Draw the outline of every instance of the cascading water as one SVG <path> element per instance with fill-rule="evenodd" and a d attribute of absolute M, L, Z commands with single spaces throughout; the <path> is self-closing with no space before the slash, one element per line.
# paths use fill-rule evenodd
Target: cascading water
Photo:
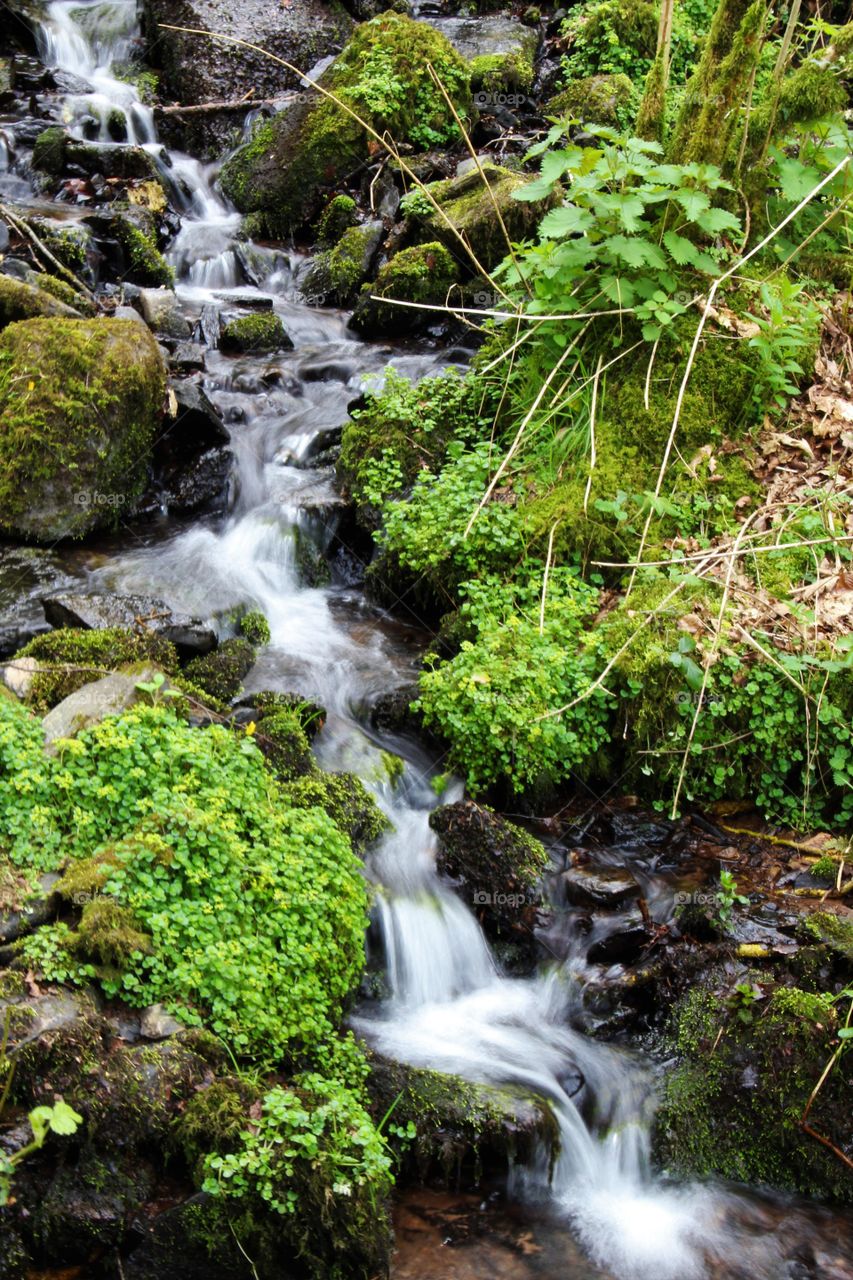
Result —
<path fill-rule="evenodd" d="M 640 1062 L 571 1028 L 583 994 L 565 966 L 555 965 L 533 979 L 510 979 L 501 973 L 472 910 L 435 872 L 435 840 L 427 821 L 436 797 L 428 784 L 429 766 L 415 743 L 393 743 L 409 762 L 396 788 L 378 782 L 379 748 L 360 725 L 357 712 L 381 691 L 410 677 L 415 667 L 411 638 L 387 620 L 367 615 L 358 596 L 342 587 L 310 588 L 299 583 L 297 543 L 335 502 L 328 477 L 305 469 L 304 457 L 317 434 L 342 423 L 367 374 L 379 375 L 392 359 L 403 372 L 418 377 L 437 362 L 434 356 L 393 353 L 352 339 L 340 314 L 308 309 L 289 300 L 295 264 L 270 251 L 258 251 L 265 292 L 294 339 L 294 350 L 270 359 L 232 361 L 210 350 L 206 366 L 206 389 L 233 427 L 233 507 L 222 525 L 180 529 L 135 551 L 111 557 L 90 572 L 94 588 L 155 593 L 177 609 L 221 618 L 238 605 L 261 608 L 269 620 L 273 640 L 250 677 L 253 688 L 293 688 L 324 703 L 330 714 L 317 748 L 324 765 L 360 772 L 395 825 L 369 862 L 391 993 L 377 1015 L 355 1019 L 358 1030 L 383 1053 L 485 1083 L 520 1086 L 548 1100 L 559 1128 L 559 1152 L 514 1175 L 518 1194 L 544 1198 L 569 1219 L 590 1255 L 618 1280 L 698 1280 L 711 1274 L 777 1280 L 788 1275 L 771 1240 L 749 1228 L 749 1203 L 717 1188 L 668 1186 L 652 1176 L 648 1149 L 654 1083 Z M 46 60 L 86 82 L 66 102 L 70 127 L 81 135 L 94 118 L 100 139 L 108 139 L 110 112 L 123 112 L 128 140 L 154 155 L 185 217 L 169 254 L 178 272 L 178 293 L 193 321 L 204 307 L 221 307 L 241 278 L 234 238 L 239 219 L 215 193 L 215 172 L 188 157 L 163 155 L 150 109 L 111 70 L 135 37 L 135 0 L 56 0 L 48 8 L 42 38 Z M 732 1227 L 734 1202 L 744 1230 Z"/>

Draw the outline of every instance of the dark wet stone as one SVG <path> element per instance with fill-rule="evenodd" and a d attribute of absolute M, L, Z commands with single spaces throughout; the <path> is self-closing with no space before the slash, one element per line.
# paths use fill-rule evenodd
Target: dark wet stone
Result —
<path fill-rule="evenodd" d="M 625 920 L 611 933 L 604 937 L 598 938 L 589 948 L 587 958 L 590 964 L 628 964 L 637 960 L 649 942 L 649 930 L 638 915 Z"/>
<path fill-rule="evenodd" d="M 562 875 L 561 880 L 568 901 L 576 905 L 592 908 L 615 909 L 631 899 L 641 896 L 641 887 L 627 868 L 576 865 L 571 867 Z"/>
<path fill-rule="evenodd" d="M 111 627 L 139 628 L 144 627 L 169 640 L 184 654 L 208 654 L 217 644 L 216 634 L 202 619 L 174 612 L 159 598 L 139 595 L 105 595 L 65 594 L 46 598 L 43 603 L 46 619 L 53 627 L 79 627 L 95 630 Z"/>
<path fill-rule="evenodd" d="M 204 344 L 187 341 L 183 341 L 178 343 L 171 355 L 170 362 L 173 368 L 182 372 L 196 371 L 204 368 L 206 349 Z"/>

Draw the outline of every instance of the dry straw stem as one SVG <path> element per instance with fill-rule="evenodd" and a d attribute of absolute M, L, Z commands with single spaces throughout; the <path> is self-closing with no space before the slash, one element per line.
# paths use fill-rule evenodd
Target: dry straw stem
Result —
<path fill-rule="evenodd" d="M 672 425 L 661 464 L 653 496 L 659 497 L 675 441 L 684 399 L 703 331 L 719 287 L 769 244 L 815 197 L 827 185 L 850 164 L 850 155 L 841 160 L 775 228 L 751 250 L 714 281 L 708 293 L 688 358 L 687 365 L 680 386 Z M 627 595 L 631 592 L 635 581 L 637 568 L 643 563 L 642 559 L 654 511 L 651 504 L 643 530 L 636 560 L 628 586 Z"/>
<path fill-rule="evenodd" d="M 480 275 L 488 279 L 488 274 L 465 239 L 423 183 L 399 153 L 393 142 L 376 130 L 343 100 L 290 62 L 256 44 L 225 33 L 219 33 L 197 28 L 161 23 L 163 29 L 206 37 L 213 40 L 218 40 L 251 50 L 284 67 L 337 106 L 359 123 L 376 142 L 395 160 L 411 182 L 426 197 L 473 263 Z M 511 301 L 503 289 L 495 282 L 495 290 L 511 305 Z"/>

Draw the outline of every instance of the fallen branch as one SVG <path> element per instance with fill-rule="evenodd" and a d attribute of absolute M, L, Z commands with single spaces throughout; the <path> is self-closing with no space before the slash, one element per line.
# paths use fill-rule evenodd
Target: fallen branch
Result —
<path fill-rule="evenodd" d="M 235 100 L 213 101 L 200 104 L 186 105 L 154 106 L 154 116 L 176 117 L 214 114 L 220 112 L 238 112 L 263 107 L 277 107 L 286 102 L 296 91 L 294 90 L 273 99 L 256 100 L 243 98 Z"/>
<path fill-rule="evenodd" d="M 76 290 L 88 299 L 91 303 L 95 303 L 94 295 L 71 270 L 58 260 L 44 244 L 27 222 L 19 218 L 4 204 L 0 204 L 0 213 L 12 226 L 18 233 L 30 239 L 38 252 L 59 271 L 72 282 Z"/>

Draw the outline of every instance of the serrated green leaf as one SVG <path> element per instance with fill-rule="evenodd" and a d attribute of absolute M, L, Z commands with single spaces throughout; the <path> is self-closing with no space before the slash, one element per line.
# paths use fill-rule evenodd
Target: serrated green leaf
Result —
<path fill-rule="evenodd" d="M 701 229 L 709 234 L 717 234 L 726 230 L 738 232 L 741 228 L 740 220 L 733 214 L 723 209 L 717 208 L 709 208 L 693 219 Z"/>
<path fill-rule="evenodd" d="M 675 192 L 673 198 L 683 209 L 688 218 L 692 221 L 696 221 L 699 216 L 710 207 L 710 199 L 705 192 L 694 189 L 682 189 Z"/>
<path fill-rule="evenodd" d="M 673 231 L 667 231 L 663 237 L 663 241 L 671 256 L 678 265 L 685 265 L 693 262 L 697 252 L 696 246 L 689 240 Z"/>
<path fill-rule="evenodd" d="M 540 236 L 544 239 L 560 239 L 567 236 L 584 232 L 594 225 L 595 219 L 590 212 L 575 205 L 570 204 L 559 208 L 551 210 L 542 220 L 539 227 Z"/>

